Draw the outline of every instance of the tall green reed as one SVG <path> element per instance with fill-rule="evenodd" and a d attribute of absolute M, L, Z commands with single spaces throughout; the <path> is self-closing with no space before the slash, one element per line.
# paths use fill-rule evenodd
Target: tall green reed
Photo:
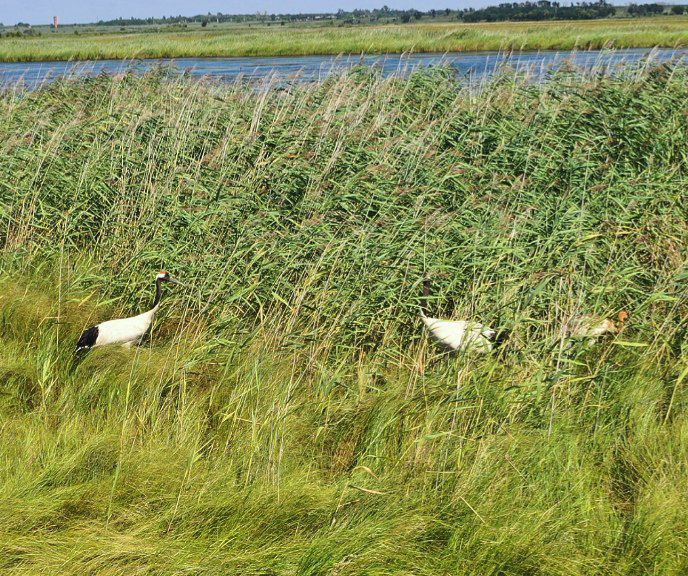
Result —
<path fill-rule="evenodd" d="M 358 574 L 362 573 L 589 574 L 680 573 L 685 566 L 685 429 L 685 297 L 686 71 L 662 66 L 619 77 L 560 75 L 543 85 L 504 75 L 478 88 L 464 86 L 445 69 L 416 74 L 407 79 L 383 79 L 365 68 L 316 84 L 277 90 L 173 81 L 161 75 L 55 83 L 36 92 L 6 93 L 0 100 L 0 213 L 3 247 L 0 307 L 1 442 L 0 566 L 9 573 Z M 98 350 L 74 364 L 71 349 L 80 330 L 94 321 L 146 307 L 155 269 L 165 266 L 190 286 L 168 294 L 151 340 L 135 351 Z M 513 327 L 514 337 L 502 357 L 447 358 L 428 345 L 417 317 L 422 276 L 431 275 L 436 291 L 428 304 L 437 315 L 474 318 Z M 561 346 L 561 327 L 573 312 L 611 313 L 629 309 L 633 322 L 621 337 L 592 349 Z"/>

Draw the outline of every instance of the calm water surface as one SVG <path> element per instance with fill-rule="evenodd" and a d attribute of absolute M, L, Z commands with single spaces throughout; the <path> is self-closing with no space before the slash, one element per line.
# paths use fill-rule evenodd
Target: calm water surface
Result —
<path fill-rule="evenodd" d="M 514 53 L 484 52 L 433 54 L 424 53 L 405 55 L 392 54 L 357 57 L 325 56 L 157 59 L 132 60 L 110 60 L 79 62 L 0 63 L 0 83 L 6 86 L 21 83 L 32 88 L 60 77 L 74 78 L 104 74 L 113 75 L 127 72 L 142 73 L 162 65 L 170 67 L 173 72 L 200 78 L 212 78 L 224 81 L 258 81 L 266 79 L 277 81 L 313 82 L 323 79 L 331 74 L 358 64 L 380 67 L 385 76 L 405 74 L 414 69 L 441 64 L 450 65 L 461 75 L 473 78 L 483 78 L 507 67 L 532 74 L 535 78 L 542 79 L 563 65 L 572 64 L 585 70 L 596 69 L 607 72 L 632 67 L 646 61 L 657 63 L 673 60 L 686 61 L 688 50 L 660 49 L 627 49 L 625 50 L 603 51 L 518 52 Z"/>

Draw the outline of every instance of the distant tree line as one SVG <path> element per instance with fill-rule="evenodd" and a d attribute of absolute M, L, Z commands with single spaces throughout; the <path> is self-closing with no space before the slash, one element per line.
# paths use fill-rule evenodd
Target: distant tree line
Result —
<path fill-rule="evenodd" d="M 320 13 L 270 14 L 266 13 L 240 14 L 209 13 L 192 16 L 170 16 L 159 18 L 119 18 L 111 20 L 100 20 L 95 24 L 103 26 L 178 25 L 198 23 L 205 27 L 210 23 L 250 23 L 254 22 L 272 24 L 321 21 L 339 25 L 381 22 L 409 22 L 425 19 L 459 20 L 465 22 L 530 21 L 562 19 L 563 20 L 584 20 L 609 17 L 619 13 L 631 16 L 648 16 L 660 14 L 681 14 L 688 13 L 688 5 L 640 4 L 631 4 L 625 7 L 614 6 L 605 0 L 562 3 L 548 0 L 535 0 L 522 2 L 504 3 L 480 9 L 469 9 L 455 10 L 449 9 L 421 11 L 415 9 L 403 10 L 394 9 L 387 6 L 375 9 L 339 10 L 335 13 Z"/>
<path fill-rule="evenodd" d="M 596 2 L 582 2 L 566 5 L 556 1 L 540 0 L 534 2 L 527 1 L 525 2 L 505 3 L 476 10 L 472 9 L 463 10 L 460 15 L 460 19 L 465 22 L 498 21 L 536 21 L 562 19 L 560 20 L 584 20 L 609 17 L 616 13 L 616 8 L 605 0 L 600 0 Z"/>
<path fill-rule="evenodd" d="M 670 8 L 671 13 L 676 14 L 682 14 L 685 10 L 686 6 L 675 5 L 669 7 L 663 4 L 653 3 L 648 4 L 630 4 L 627 8 L 627 13 L 632 16 L 647 16 L 663 14 L 666 8 Z"/>

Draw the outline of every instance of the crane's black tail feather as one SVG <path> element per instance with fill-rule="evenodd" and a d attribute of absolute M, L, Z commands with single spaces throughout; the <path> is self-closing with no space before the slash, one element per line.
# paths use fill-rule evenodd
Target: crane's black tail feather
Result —
<path fill-rule="evenodd" d="M 85 349 L 89 349 L 94 346 L 97 340 L 99 332 L 98 326 L 94 326 L 85 330 L 81 335 L 77 342 L 76 347 L 77 351 Z"/>
<path fill-rule="evenodd" d="M 497 331 L 494 338 L 493 343 L 495 348 L 501 347 L 508 341 L 511 336 L 513 331 L 509 329 L 504 328 Z"/>

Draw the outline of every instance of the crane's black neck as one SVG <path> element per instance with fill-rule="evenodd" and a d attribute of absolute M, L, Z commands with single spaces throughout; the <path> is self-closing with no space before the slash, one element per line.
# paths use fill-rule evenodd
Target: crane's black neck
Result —
<path fill-rule="evenodd" d="M 429 279 L 425 278 L 423 281 L 423 298 L 421 304 L 421 310 L 423 314 L 428 315 L 429 313 L 428 302 L 428 298 L 430 295 L 430 289 L 431 285 Z"/>
<path fill-rule="evenodd" d="M 156 291 L 154 300 L 152 306 L 152 308 L 156 308 L 159 304 L 161 299 L 162 293 L 162 279 L 157 277 L 156 282 Z"/>

